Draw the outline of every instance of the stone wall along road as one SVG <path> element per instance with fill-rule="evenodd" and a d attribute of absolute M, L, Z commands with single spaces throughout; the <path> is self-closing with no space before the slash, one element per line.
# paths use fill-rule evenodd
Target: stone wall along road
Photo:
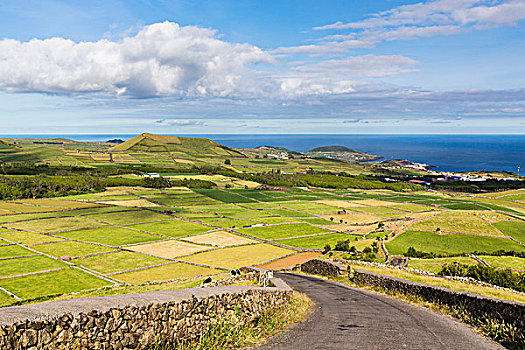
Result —
<path fill-rule="evenodd" d="M 504 349 L 500 345 L 478 335 L 469 326 L 424 309 L 404 303 L 386 296 L 314 277 L 296 274 L 275 274 L 280 278 L 284 279 L 292 288 L 309 296 L 315 304 L 312 313 L 306 321 L 295 326 L 291 330 L 272 339 L 259 349 L 349 349 L 384 350 L 417 349 L 423 350 L 444 349 L 476 350 L 483 349 Z"/>
<path fill-rule="evenodd" d="M 272 279 L 273 287 L 226 286 L 222 287 L 197 288 L 172 291 L 162 291 L 113 296 L 83 298 L 29 305 L 0 308 L 0 350 L 35 349 L 128 349 L 143 348 L 163 341 L 176 344 L 197 339 L 214 318 L 235 314 L 247 322 L 254 320 L 267 309 L 288 303 L 293 290 L 280 280 Z"/>

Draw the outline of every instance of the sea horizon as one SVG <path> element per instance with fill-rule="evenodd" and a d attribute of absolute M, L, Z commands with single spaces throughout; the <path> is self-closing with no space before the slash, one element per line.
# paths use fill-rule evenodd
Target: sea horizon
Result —
<path fill-rule="evenodd" d="M 525 168 L 525 135 L 509 134 L 183 134 L 166 134 L 175 136 L 208 138 L 232 148 L 252 148 L 262 146 L 284 147 L 294 151 L 305 152 L 315 147 L 335 145 L 345 146 L 356 150 L 381 156 L 381 160 L 394 159 L 404 159 L 433 166 L 435 170 L 463 172 L 477 170 L 517 172 L 517 166 Z M 11 134 L 9 135 L 0 135 L 0 138 L 68 138 L 75 141 L 92 142 L 102 142 L 112 139 L 128 140 L 137 134 Z"/>

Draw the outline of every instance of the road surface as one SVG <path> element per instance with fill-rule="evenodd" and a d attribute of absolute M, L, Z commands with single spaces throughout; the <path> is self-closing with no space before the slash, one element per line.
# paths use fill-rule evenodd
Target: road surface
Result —
<path fill-rule="evenodd" d="M 456 349 L 460 350 L 475 349 L 505 349 L 498 344 L 475 333 L 471 327 L 433 312 L 378 294 L 309 276 L 290 274 L 275 274 L 286 281 L 292 288 L 309 296 L 314 303 L 313 311 L 305 322 L 298 324 L 290 330 L 275 337 L 257 349 L 295 349 L 306 350 L 329 349 L 378 349 L 382 350 L 399 349 Z"/>

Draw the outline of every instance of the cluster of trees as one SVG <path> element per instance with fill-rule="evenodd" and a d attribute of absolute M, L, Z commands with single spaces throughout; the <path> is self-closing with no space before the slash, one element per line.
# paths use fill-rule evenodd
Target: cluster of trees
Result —
<path fill-rule="evenodd" d="M 364 248 L 362 254 L 358 252 L 356 247 L 350 244 L 350 239 L 345 240 L 337 241 L 333 250 L 343 252 L 348 252 L 352 254 L 344 257 L 346 259 L 368 261 L 373 261 L 376 257 L 379 250 L 377 243 L 377 241 L 374 241 L 371 246 Z M 332 250 L 331 246 L 328 244 L 324 246 L 324 253 L 326 254 Z"/>
<path fill-rule="evenodd" d="M 109 177 L 82 175 L 56 176 L 41 175 L 31 176 L 24 175 L 20 176 L 14 175 L 9 176 L 0 176 L 0 199 L 13 199 L 42 198 L 63 196 L 102 191 L 107 187 L 124 186 L 139 186 L 151 188 L 161 188 L 177 186 L 182 186 L 192 188 L 203 188 L 208 189 L 217 186 L 212 182 L 194 179 L 173 180 L 165 178 L 138 178 Z"/>
<path fill-rule="evenodd" d="M 94 191 L 101 191 L 105 189 L 105 185 L 102 178 L 87 176 L 52 176 L 39 175 L 35 176 L 0 176 L 0 199 L 15 199 L 34 198 L 51 197 L 72 195 Z"/>
<path fill-rule="evenodd" d="M 420 251 L 416 249 L 412 246 L 410 246 L 403 256 L 410 257 L 427 259 L 447 257 L 462 256 L 465 254 L 439 254 L 432 252 L 426 252 Z M 485 252 L 475 251 L 471 253 L 477 255 L 506 256 L 511 256 L 516 257 L 525 258 L 525 253 L 521 252 L 518 252 L 510 250 L 497 250 L 499 251 Z"/>
<path fill-rule="evenodd" d="M 525 292 L 525 274 L 514 272 L 509 269 L 498 269 L 486 266 L 480 264 L 476 265 L 469 265 L 457 263 L 452 263 L 444 266 L 438 274 L 442 276 L 449 276 L 470 277 L 480 281 L 522 292 Z"/>
<path fill-rule="evenodd" d="M 410 246 L 407 251 L 404 255 L 407 257 L 430 259 L 438 257 L 442 257 L 444 256 L 440 254 L 436 254 L 432 252 L 425 252 L 416 250 L 413 246 Z"/>
<path fill-rule="evenodd" d="M 362 175 L 355 176 L 342 172 L 337 174 L 326 172 L 317 172 L 311 171 L 306 174 L 283 174 L 278 170 L 254 174 L 242 173 L 238 173 L 225 168 L 195 167 L 193 170 L 203 174 L 220 174 L 225 176 L 234 177 L 244 180 L 254 181 L 269 186 L 294 187 L 316 187 L 336 189 L 346 189 L 350 188 L 363 189 L 388 189 L 396 191 L 413 191 L 422 189 L 421 185 L 409 183 L 394 183 L 382 182 L 374 177 Z"/>
<path fill-rule="evenodd" d="M 485 181 L 472 183 L 472 182 L 463 181 L 459 180 L 451 181 L 436 181 L 431 184 L 431 188 L 438 190 L 447 190 L 452 191 L 473 193 L 484 192 L 493 192 L 516 189 L 525 188 L 525 181 L 511 180 L 506 180 L 490 179 Z"/>

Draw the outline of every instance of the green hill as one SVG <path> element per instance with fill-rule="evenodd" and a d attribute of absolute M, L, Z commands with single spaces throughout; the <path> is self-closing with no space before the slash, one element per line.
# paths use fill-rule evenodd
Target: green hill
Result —
<path fill-rule="evenodd" d="M 324 146 L 322 147 L 318 147 L 311 150 L 308 152 L 338 152 L 357 153 L 362 153 L 344 146 Z"/>
<path fill-rule="evenodd" d="M 15 149 L 20 148 L 19 146 L 10 142 L 6 140 L 0 139 L 0 149 Z"/>
<path fill-rule="evenodd" d="M 228 156 L 245 157 L 243 154 L 211 140 L 203 138 L 182 137 L 158 135 L 147 133 L 143 133 L 131 139 L 110 148 L 108 152 L 176 152 L 195 155 L 213 155 Z"/>

